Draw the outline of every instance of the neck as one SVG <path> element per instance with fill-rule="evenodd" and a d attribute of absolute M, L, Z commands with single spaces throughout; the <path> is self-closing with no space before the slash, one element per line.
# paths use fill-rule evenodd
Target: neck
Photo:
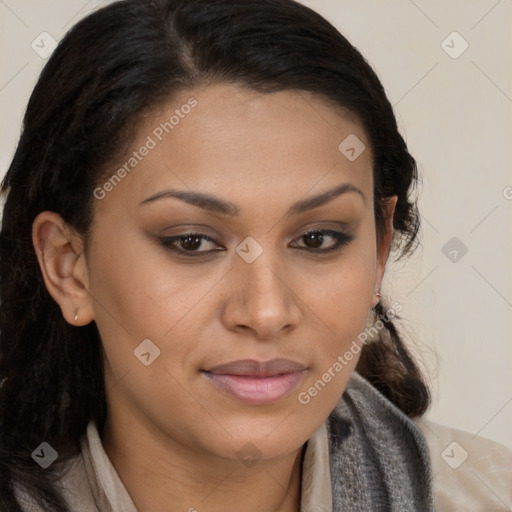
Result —
<path fill-rule="evenodd" d="M 248 467 L 238 461 L 228 460 L 209 453 L 201 453 L 180 444 L 171 438 L 152 431 L 150 426 L 133 425 L 128 429 L 109 418 L 101 435 L 104 448 L 139 512 L 169 512 L 179 510 L 191 512 L 205 510 L 209 512 L 222 512 L 239 509 L 242 502 L 244 512 L 259 512 L 264 509 L 279 512 L 298 512 L 300 508 L 303 446 L 295 452 L 277 460 L 261 461 Z"/>

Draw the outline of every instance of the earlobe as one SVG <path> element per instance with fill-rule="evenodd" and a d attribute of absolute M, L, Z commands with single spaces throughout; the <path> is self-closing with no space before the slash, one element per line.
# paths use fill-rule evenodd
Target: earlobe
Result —
<path fill-rule="evenodd" d="M 72 325 L 85 325 L 92 321 L 93 317 L 88 290 L 87 271 L 82 239 L 65 222 L 59 215 L 53 212 L 46 211 L 39 214 L 35 219 L 32 226 L 32 240 L 39 264 L 47 290 L 60 307 L 65 320 Z"/>

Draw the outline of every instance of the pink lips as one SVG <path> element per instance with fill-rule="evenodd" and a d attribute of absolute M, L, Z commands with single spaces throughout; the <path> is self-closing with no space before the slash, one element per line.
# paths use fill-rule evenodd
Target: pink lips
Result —
<path fill-rule="evenodd" d="M 296 362 L 284 359 L 275 359 L 265 362 L 260 362 L 252 360 L 240 360 L 215 366 L 203 372 L 210 382 L 229 394 L 247 403 L 258 405 L 270 404 L 279 400 L 288 394 L 296 387 L 306 370 L 305 366 Z"/>

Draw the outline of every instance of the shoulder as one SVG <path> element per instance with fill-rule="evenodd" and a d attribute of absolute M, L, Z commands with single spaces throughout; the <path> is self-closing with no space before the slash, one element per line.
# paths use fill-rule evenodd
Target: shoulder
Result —
<path fill-rule="evenodd" d="M 441 512 L 453 512 L 461 510 L 470 510 L 476 512 L 496 512 L 512 510 L 512 451 L 498 443 L 463 431 L 439 424 L 423 418 L 416 421 L 426 440 L 430 454 L 433 477 L 436 511 Z"/>

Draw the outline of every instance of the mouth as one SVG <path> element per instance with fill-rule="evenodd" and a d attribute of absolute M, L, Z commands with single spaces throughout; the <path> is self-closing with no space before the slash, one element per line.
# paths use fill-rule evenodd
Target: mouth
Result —
<path fill-rule="evenodd" d="M 275 403 L 292 392 L 308 369 L 304 365 L 287 359 L 274 359 L 269 361 L 240 360 L 218 365 L 202 371 L 203 375 L 217 388 L 231 396 L 246 403 L 254 405 L 265 405 Z"/>

